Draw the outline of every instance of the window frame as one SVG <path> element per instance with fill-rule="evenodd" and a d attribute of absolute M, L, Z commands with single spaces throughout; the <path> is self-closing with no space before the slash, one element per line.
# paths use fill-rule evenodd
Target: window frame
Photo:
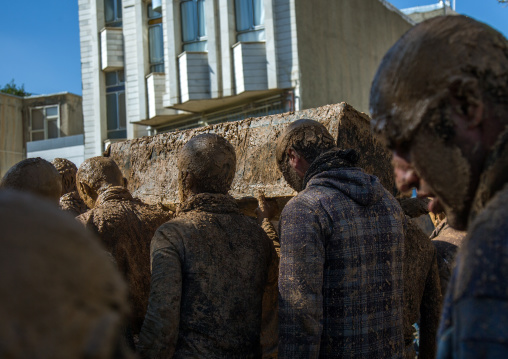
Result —
<path fill-rule="evenodd" d="M 197 52 L 202 52 L 200 51 L 206 52 L 208 38 L 206 28 L 206 22 L 204 12 L 203 13 L 203 17 L 202 21 L 204 22 L 205 36 L 199 36 L 200 21 L 199 16 L 199 3 L 202 2 L 204 7 L 205 0 L 180 0 L 180 10 L 181 30 L 182 52 L 188 51 L 191 52 L 196 52 L 196 51 L 189 50 L 185 49 L 189 47 L 189 45 L 203 43 L 204 50 L 198 51 Z M 184 28 L 185 24 L 183 14 L 183 3 L 193 2 L 196 3 L 196 10 L 193 15 L 194 15 L 195 29 L 196 37 L 192 40 L 184 40 Z"/>
<path fill-rule="evenodd" d="M 44 133 L 44 140 L 52 139 L 61 137 L 61 127 L 60 108 L 60 104 L 51 104 L 53 105 L 40 106 L 30 107 L 30 125 L 29 129 L 30 135 L 30 142 L 40 141 L 42 140 L 33 140 L 33 133 Z M 43 114 L 43 129 L 33 130 L 33 110 L 42 110 Z M 48 138 L 48 121 L 56 121 L 57 127 L 57 137 Z M 57 109 L 57 114 L 48 116 L 46 113 L 48 108 L 54 108 L 55 106 Z"/>
<path fill-rule="evenodd" d="M 123 5 L 122 0 L 104 0 L 104 16 L 105 26 L 108 27 L 121 27 L 122 25 L 123 13 L 123 8 L 122 10 Z M 106 16 L 106 5 L 108 1 L 111 1 L 113 5 L 113 20 L 109 21 L 107 21 Z"/>
<path fill-rule="evenodd" d="M 264 8 L 264 4 L 263 0 L 246 0 L 251 3 L 250 9 L 248 6 L 249 14 L 248 12 L 250 22 L 249 23 L 249 28 L 244 30 L 238 30 L 238 14 L 239 10 L 237 5 L 237 1 L 242 1 L 240 0 L 235 0 L 234 3 L 235 22 L 236 38 L 238 42 L 245 41 L 240 39 L 240 37 L 245 34 L 259 32 L 265 29 L 264 16 L 262 25 L 255 25 L 255 12 L 254 10 L 255 6 L 254 1 L 260 1 Z M 266 41 L 265 39 L 257 41 Z M 266 37 L 266 35 L 263 36 Z"/>
<path fill-rule="evenodd" d="M 105 79 L 106 107 L 106 131 L 108 139 L 117 139 L 122 138 L 122 139 L 127 137 L 127 122 L 125 94 L 125 75 L 123 70 L 117 70 L 119 71 L 105 72 L 105 78 L 110 74 L 115 74 L 115 83 L 107 85 L 107 78 Z M 113 95 L 115 96 L 115 100 L 116 118 L 114 122 L 116 123 L 116 128 L 109 128 L 110 120 L 108 108 L 108 96 Z M 124 108 L 122 113 L 120 100 L 122 94 L 124 98 Z M 126 125 L 122 126 L 122 114 L 125 116 L 123 121 Z M 116 136 L 110 136 L 115 133 L 120 135 L 120 137 Z M 122 76 L 119 75 L 122 73 Z"/>
<path fill-rule="evenodd" d="M 147 7 L 148 29 L 148 49 L 150 68 L 150 74 L 155 72 L 160 73 L 164 73 L 164 65 L 165 61 L 164 56 L 164 46 L 162 18 L 162 13 L 152 10 L 152 4 L 148 4 Z M 160 28 L 160 43 L 159 45 L 162 51 L 162 57 L 161 61 L 154 61 L 151 57 L 151 51 L 152 39 L 150 35 L 152 28 Z"/>

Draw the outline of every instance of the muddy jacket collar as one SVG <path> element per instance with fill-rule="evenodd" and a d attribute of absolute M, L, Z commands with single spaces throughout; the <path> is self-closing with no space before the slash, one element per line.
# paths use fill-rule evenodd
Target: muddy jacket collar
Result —
<path fill-rule="evenodd" d="M 316 175 L 320 173 L 328 170 L 333 168 L 350 167 L 354 167 L 358 160 L 358 154 L 355 150 L 351 149 L 344 150 L 335 148 L 327 152 L 323 153 L 314 160 L 305 174 L 303 184 L 303 188 L 305 188 L 310 179 Z"/>
<path fill-rule="evenodd" d="M 197 211 L 201 211 L 215 213 L 239 213 L 239 209 L 234 198 L 229 195 L 213 193 L 201 193 L 192 196 L 185 202 L 180 206 L 179 212 Z"/>
<path fill-rule="evenodd" d="M 101 205 L 108 201 L 115 200 L 129 200 L 129 201 L 133 200 L 133 198 L 129 191 L 125 187 L 119 186 L 113 186 L 108 188 L 98 196 L 97 200 L 96 205 L 97 206 Z"/>

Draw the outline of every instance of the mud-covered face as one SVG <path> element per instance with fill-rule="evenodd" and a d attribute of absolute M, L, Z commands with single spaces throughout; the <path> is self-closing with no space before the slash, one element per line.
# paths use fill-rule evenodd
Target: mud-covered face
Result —
<path fill-rule="evenodd" d="M 88 186 L 84 182 L 80 182 L 77 186 L 78 192 L 81 198 L 87 206 L 87 207 L 91 209 L 95 207 L 96 200 L 98 196 L 96 192 L 94 191 Z"/>
<path fill-rule="evenodd" d="M 418 197 L 434 197 L 433 201 L 429 205 L 429 209 L 434 212 L 445 211 L 451 226 L 457 229 L 466 229 L 468 217 L 476 187 L 469 160 L 454 140 L 446 139 L 429 126 L 425 125 L 415 132 L 411 141 L 404 145 L 397 145 L 392 148 L 394 160 L 396 180 L 399 190 L 406 191 L 414 186 L 418 190 Z"/>
<path fill-rule="evenodd" d="M 284 178 L 291 188 L 296 191 L 299 192 L 303 190 L 303 178 L 300 178 L 295 169 L 293 168 L 289 165 L 289 162 L 286 158 L 285 163 L 285 164 L 280 167 L 280 169 L 282 173 Z"/>

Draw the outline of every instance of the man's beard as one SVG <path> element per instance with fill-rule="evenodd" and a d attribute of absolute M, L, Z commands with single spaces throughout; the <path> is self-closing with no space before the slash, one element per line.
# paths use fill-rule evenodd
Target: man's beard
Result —
<path fill-rule="evenodd" d="M 298 176 L 296 172 L 292 167 L 288 165 L 283 172 L 283 174 L 284 178 L 291 188 L 298 192 L 302 191 L 304 189 L 303 186 L 303 179 Z"/>

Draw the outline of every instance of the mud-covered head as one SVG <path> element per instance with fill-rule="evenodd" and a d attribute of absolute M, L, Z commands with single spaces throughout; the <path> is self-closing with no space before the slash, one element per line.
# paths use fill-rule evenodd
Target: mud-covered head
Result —
<path fill-rule="evenodd" d="M 234 147 L 225 139 L 218 135 L 211 133 L 196 136 L 189 140 L 184 146 L 178 155 L 178 161 L 177 163 L 179 174 L 178 180 L 179 186 L 180 202 L 184 202 L 191 194 L 206 193 L 216 193 L 227 194 L 233 181 L 236 169 L 236 155 Z"/>
<path fill-rule="evenodd" d="M 51 162 L 60 174 L 62 181 L 62 195 L 76 190 L 76 178 L 77 168 L 75 164 L 71 161 L 67 159 L 63 158 L 56 158 Z"/>
<path fill-rule="evenodd" d="M 407 173 L 402 167 L 413 168 L 416 174 L 412 177 L 425 179 L 428 188 L 422 194 L 435 195 L 449 216 L 450 224 L 456 228 L 463 229 L 467 223 L 467 217 L 479 180 L 486 155 L 495 140 L 490 132 L 496 127 L 502 132 L 499 119 L 506 118 L 508 99 L 508 42 L 501 34 L 484 24 L 463 16 L 436 17 L 421 23 L 408 31 L 385 55 L 373 81 L 370 96 L 370 107 L 373 131 L 380 136 L 394 153 L 394 160 L 399 168 L 399 173 Z"/>
<path fill-rule="evenodd" d="M 51 163 L 41 158 L 28 158 L 17 163 L 8 170 L 0 182 L 0 188 L 12 189 L 24 192 L 29 192 L 45 198 L 53 203 L 58 204 L 62 193 L 62 182 L 59 173 Z"/>
<path fill-rule="evenodd" d="M 508 41 L 498 32 L 487 25 L 464 16 L 435 17 L 421 23 L 408 31 L 385 55 L 373 81 L 370 94 L 370 106 L 373 130 L 384 138 L 390 146 L 410 141 L 421 124 L 433 121 L 443 135 L 453 135 L 453 128 L 444 120 L 431 115 L 436 111 L 447 111 L 446 107 L 450 106 L 449 99 L 450 94 L 462 96 L 465 100 L 474 101 L 484 97 L 494 104 L 500 102 L 505 104 L 508 97 Z"/>
<path fill-rule="evenodd" d="M 289 124 L 279 137 L 276 146 L 276 159 L 278 167 L 285 179 L 292 188 L 297 191 L 302 191 L 303 177 L 292 167 L 290 159 L 292 153 L 296 152 L 296 155 L 304 159 L 307 164 L 311 164 L 319 155 L 335 147 L 335 141 L 332 136 L 322 124 L 314 120 L 306 119 L 299 119 Z"/>
<path fill-rule="evenodd" d="M 97 156 L 87 159 L 79 167 L 76 177 L 78 191 L 85 204 L 90 208 L 94 208 L 98 196 L 110 187 L 124 185 L 124 178 L 117 164 L 110 158 Z"/>
<path fill-rule="evenodd" d="M 0 351 L 2 357 L 15 358 L 45 357 L 62 358 L 123 358 L 132 357 L 122 339 L 128 313 L 127 287 L 118 271 L 111 262 L 97 240 L 71 217 L 52 205 L 29 194 L 8 190 L 0 190 L 0 225 L 2 232 L 0 243 L 0 291 L 2 295 L 2 304 L 0 308 Z"/>

